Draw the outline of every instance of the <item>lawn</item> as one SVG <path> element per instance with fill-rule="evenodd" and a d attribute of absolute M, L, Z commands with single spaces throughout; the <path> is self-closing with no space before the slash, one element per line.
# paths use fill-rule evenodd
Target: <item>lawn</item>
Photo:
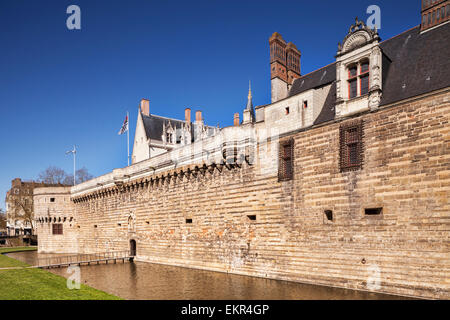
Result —
<path fill-rule="evenodd" d="M 79 290 L 71 290 L 67 288 L 67 280 L 63 277 L 51 273 L 44 270 L 34 269 L 0 270 L 0 300 L 115 300 L 120 298 L 82 284 Z M 36 248 L 30 247 L 22 248 L 0 248 L 0 268 L 17 267 L 25 267 L 29 265 L 14 259 L 1 254 L 15 251 L 36 250 Z"/>

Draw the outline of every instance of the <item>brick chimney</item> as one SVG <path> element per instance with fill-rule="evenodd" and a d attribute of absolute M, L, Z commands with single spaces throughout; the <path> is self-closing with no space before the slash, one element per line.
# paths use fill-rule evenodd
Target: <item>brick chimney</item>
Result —
<path fill-rule="evenodd" d="M 198 123 L 202 121 L 202 111 L 196 111 L 196 122 Z"/>
<path fill-rule="evenodd" d="M 421 15 L 422 16 L 421 31 L 429 29 L 442 24 L 450 20 L 450 16 L 448 10 L 449 10 L 450 0 L 422 0 Z"/>
<path fill-rule="evenodd" d="M 287 43 L 277 31 L 269 38 L 270 54 L 271 82 L 271 101 L 273 103 L 286 98 L 294 80 L 300 77 L 300 61 L 301 53 L 293 43 Z"/>
<path fill-rule="evenodd" d="M 12 187 L 20 187 L 21 185 L 21 179 L 19 178 L 14 178 L 16 179 L 12 180 L 12 184 L 11 182 Z"/>
<path fill-rule="evenodd" d="M 292 42 L 289 42 L 286 47 L 287 59 L 287 68 L 288 84 L 289 90 L 292 83 L 293 85 L 294 80 L 300 77 L 300 71 L 301 73 L 300 64 L 301 53 L 297 48 Z"/>
<path fill-rule="evenodd" d="M 149 100 L 147 99 L 141 99 L 140 108 L 142 114 L 148 116 L 150 115 L 149 110 Z"/>
<path fill-rule="evenodd" d="M 190 123 L 191 121 L 191 110 L 190 108 L 186 108 L 185 111 L 185 121 L 186 123 Z"/>
<path fill-rule="evenodd" d="M 234 116 L 234 126 L 239 126 L 240 124 L 240 115 L 239 113 L 235 113 Z"/>
<path fill-rule="evenodd" d="M 286 43 L 282 37 L 279 33 L 276 32 L 269 38 L 270 52 L 271 83 L 271 98 L 272 103 L 287 97 L 287 79 L 286 56 Z"/>

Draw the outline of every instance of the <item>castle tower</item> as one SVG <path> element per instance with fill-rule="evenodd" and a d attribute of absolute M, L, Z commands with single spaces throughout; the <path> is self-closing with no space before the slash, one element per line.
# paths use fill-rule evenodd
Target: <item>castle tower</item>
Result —
<path fill-rule="evenodd" d="M 291 87 L 295 79 L 299 78 L 301 74 L 300 63 L 301 53 L 297 48 L 291 41 L 287 45 L 286 49 L 287 57 L 287 71 L 288 89 L 290 90 Z"/>
<path fill-rule="evenodd" d="M 447 23 L 450 19 L 450 0 L 422 0 L 421 15 L 422 16 L 421 31 L 424 31 L 435 27 L 444 23 Z"/>
<path fill-rule="evenodd" d="M 288 93 L 288 77 L 286 65 L 286 43 L 282 37 L 279 33 L 276 32 L 269 38 L 270 52 L 271 83 L 271 99 L 272 103 L 278 101 L 287 97 Z"/>

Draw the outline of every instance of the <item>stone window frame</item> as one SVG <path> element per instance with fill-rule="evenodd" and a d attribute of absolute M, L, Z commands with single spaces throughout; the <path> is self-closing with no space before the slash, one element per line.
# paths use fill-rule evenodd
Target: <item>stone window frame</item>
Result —
<path fill-rule="evenodd" d="M 363 151 L 364 147 L 363 142 L 363 128 L 364 124 L 362 120 L 357 120 L 340 125 L 340 144 L 339 148 L 340 154 L 340 159 L 339 163 L 341 172 L 352 171 L 358 170 L 362 168 L 363 162 Z M 352 162 L 352 150 L 356 153 L 356 161 Z M 356 150 L 352 149 L 356 148 Z"/>
<path fill-rule="evenodd" d="M 278 158 L 279 163 L 278 170 L 278 181 L 288 181 L 293 179 L 294 173 L 294 138 L 284 140 L 280 141 L 279 146 Z"/>

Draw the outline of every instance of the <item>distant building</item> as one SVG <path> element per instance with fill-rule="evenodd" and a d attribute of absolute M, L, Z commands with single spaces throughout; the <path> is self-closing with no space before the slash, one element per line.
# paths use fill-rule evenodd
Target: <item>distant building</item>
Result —
<path fill-rule="evenodd" d="M 5 201 L 6 203 L 6 231 L 9 236 L 22 235 L 30 235 L 34 234 L 34 230 L 35 224 L 34 219 L 33 196 L 33 190 L 38 187 L 43 188 L 41 187 L 64 186 L 60 184 L 55 185 L 30 181 L 23 181 L 19 178 L 12 180 L 11 189 L 7 192 Z"/>

